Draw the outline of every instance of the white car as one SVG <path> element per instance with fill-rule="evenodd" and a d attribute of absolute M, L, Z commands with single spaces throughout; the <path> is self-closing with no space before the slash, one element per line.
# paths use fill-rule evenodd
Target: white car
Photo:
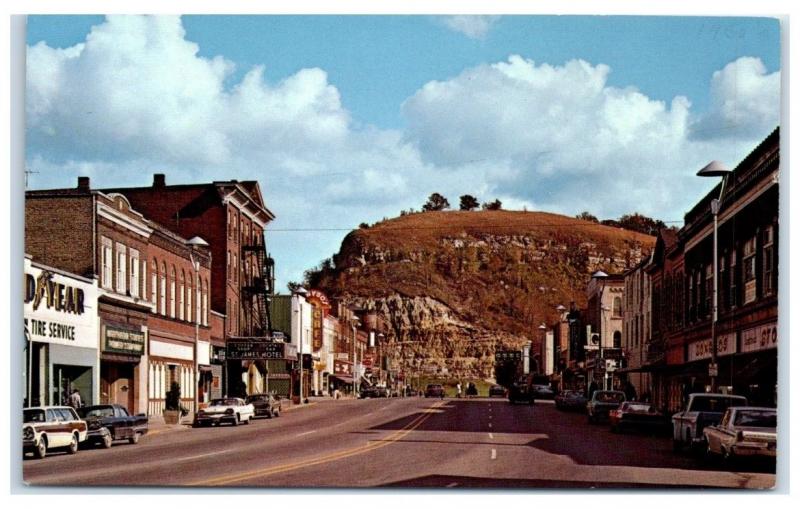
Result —
<path fill-rule="evenodd" d="M 207 425 L 219 424 L 227 422 L 235 426 L 241 423 L 249 424 L 254 415 L 254 405 L 245 402 L 242 398 L 227 397 L 227 398 L 213 399 L 206 408 L 199 410 L 195 415 L 192 426 L 195 427 Z"/>
<path fill-rule="evenodd" d="M 745 456 L 760 456 L 770 458 L 776 457 L 777 436 L 776 431 L 777 412 L 775 408 L 753 407 L 731 407 L 725 413 L 719 425 L 705 427 L 704 433 L 707 444 L 707 453 L 712 456 L 719 455 L 728 460 Z"/>
<path fill-rule="evenodd" d="M 65 448 L 69 454 L 75 454 L 78 450 L 79 444 L 87 439 L 87 423 L 80 418 L 72 407 L 47 406 L 45 407 L 32 407 L 23 409 L 23 454 L 31 452 L 38 458 L 44 458 L 48 450 L 60 448 Z"/>

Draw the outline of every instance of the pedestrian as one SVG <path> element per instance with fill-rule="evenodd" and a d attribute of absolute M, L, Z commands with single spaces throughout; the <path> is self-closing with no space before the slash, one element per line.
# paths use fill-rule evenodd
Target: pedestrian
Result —
<path fill-rule="evenodd" d="M 73 408 L 77 409 L 83 406 L 79 390 L 75 387 L 69 397 L 69 406 L 73 407 Z"/>
<path fill-rule="evenodd" d="M 458 382 L 456 386 L 457 398 L 461 399 L 462 390 L 460 382 Z"/>

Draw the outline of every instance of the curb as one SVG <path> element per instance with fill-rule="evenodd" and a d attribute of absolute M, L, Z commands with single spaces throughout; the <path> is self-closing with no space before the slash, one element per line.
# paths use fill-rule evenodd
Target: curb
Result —
<path fill-rule="evenodd" d="M 305 408 L 319 404 L 316 402 L 308 402 L 310 403 L 293 405 L 287 409 L 283 409 L 282 412 L 285 412 L 301 408 Z"/>

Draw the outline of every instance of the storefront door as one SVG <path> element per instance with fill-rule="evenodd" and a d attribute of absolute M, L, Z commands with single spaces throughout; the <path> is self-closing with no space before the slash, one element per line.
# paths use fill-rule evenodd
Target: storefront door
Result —
<path fill-rule="evenodd" d="M 134 396 L 133 383 L 134 379 L 133 372 L 133 365 L 125 363 L 106 363 L 101 365 L 101 404 L 118 404 L 127 408 L 129 413 L 133 413 L 134 401 Z"/>

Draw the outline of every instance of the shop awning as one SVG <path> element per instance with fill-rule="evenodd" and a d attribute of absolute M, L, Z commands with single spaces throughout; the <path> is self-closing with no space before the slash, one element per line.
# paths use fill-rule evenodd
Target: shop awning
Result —
<path fill-rule="evenodd" d="M 331 375 L 331 378 L 333 378 L 347 384 L 352 384 L 353 380 L 352 376 L 336 375 Z"/>

